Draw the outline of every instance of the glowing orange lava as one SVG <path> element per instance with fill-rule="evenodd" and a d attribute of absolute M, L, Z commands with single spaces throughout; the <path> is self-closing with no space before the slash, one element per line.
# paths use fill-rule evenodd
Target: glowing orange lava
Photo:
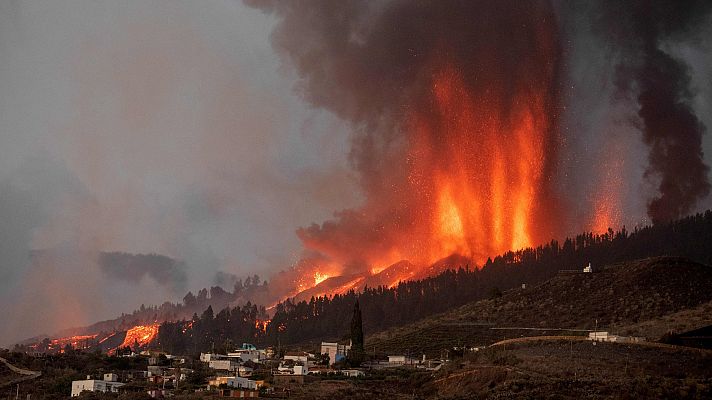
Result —
<path fill-rule="evenodd" d="M 317 270 L 314 274 L 314 286 L 318 285 L 320 283 L 329 278 L 329 276 L 330 275 L 321 273 L 318 271 Z"/>
<path fill-rule="evenodd" d="M 420 178 L 410 180 L 422 186 L 417 191 L 430 194 L 434 202 L 427 249 L 421 255 L 424 262 L 432 262 L 455 253 L 474 258 L 479 264 L 488 257 L 510 250 L 530 246 L 538 235 L 536 223 L 537 208 L 540 204 L 543 172 L 545 165 L 545 147 L 550 126 L 544 102 L 535 90 L 517 95 L 507 107 L 476 98 L 467 92 L 458 71 L 446 68 L 434 78 L 433 91 L 435 115 L 425 118 L 415 115 L 412 124 L 415 131 L 411 145 L 412 175 Z M 448 133 L 437 136 L 432 130 Z M 442 142 L 432 143 L 434 137 Z"/>
<path fill-rule="evenodd" d="M 402 164 L 394 163 L 394 168 L 403 167 L 404 171 L 391 186 L 393 191 L 376 192 L 360 212 L 342 214 L 340 223 L 301 229 L 298 233 L 306 247 L 330 257 L 300 261 L 293 287 L 298 292 L 314 287 L 329 277 L 337 277 L 347 270 L 343 265 L 354 260 L 374 277 L 369 283 L 388 286 L 417 276 L 437 261 L 457 254 L 481 266 L 490 257 L 542 243 L 551 239 L 556 207 L 552 200 L 551 175 L 558 145 L 555 126 L 556 117 L 549 112 L 554 101 L 547 91 L 554 74 L 553 67 L 544 67 L 540 74 L 545 78 L 528 82 L 518 89 L 509 91 L 508 78 L 491 73 L 492 83 L 481 83 L 482 91 L 476 91 L 457 68 L 437 61 L 441 66 L 432 77 L 426 106 L 410 109 L 402 126 L 406 140 L 403 144 Z M 357 289 L 366 275 L 357 270 L 351 283 L 323 289 L 330 294 Z M 413 268 L 388 270 L 404 259 L 413 264 Z"/>
<path fill-rule="evenodd" d="M 125 339 L 119 347 L 130 347 L 135 350 L 136 345 L 142 348 L 151 343 L 158 333 L 160 324 L 152 324 L 150 325 L 140 325 L 132 327 L 127 331 Z"/>
<path fill-rule="evenodd" d="M 62 338 L 52 339 L 48 345 L 47 352 L 57 351 L 63 354 L 65 346 L 70 345 L 74 349 L 83 349 L 90 348 L 93 344 L 98 335 L 96 333 L 91 335 L 78 335 Z"/>
<path fill-rule="evenodd" d="M 255 323 L 255 328 L 263 333 L 266 332 L 267 327 L 271 321 L 271 319 L 265 319 L 263 320 L 257 319 Z"/>

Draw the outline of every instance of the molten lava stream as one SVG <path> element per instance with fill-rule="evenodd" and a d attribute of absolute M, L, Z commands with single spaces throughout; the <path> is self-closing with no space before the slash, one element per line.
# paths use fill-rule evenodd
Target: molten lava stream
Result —
<path fill-rule="evenodd" d="M 138 348 L 143 348 L 150 344 L 154 340 L 158 333 L 160 325 L 158 324 L 153 324 L 149 325 L 138 325 L 131 328 L 127 331 L 125 339 L 119 347 L 129 347 L 134 348 L 138 344 Z"/>

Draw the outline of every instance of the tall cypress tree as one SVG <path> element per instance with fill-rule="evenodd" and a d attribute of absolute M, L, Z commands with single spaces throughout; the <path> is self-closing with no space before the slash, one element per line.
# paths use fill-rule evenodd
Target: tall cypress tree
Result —
<path fill-rule="evenodd" d="M 362 325 L 362 317 L 358 299 L 355 302 L 351 325 L 351 344 L 352 346 L 349 355 L 349 360 L 353 366 L 358 366 L 363 359 L 364 351 L 364 341 Z"/>

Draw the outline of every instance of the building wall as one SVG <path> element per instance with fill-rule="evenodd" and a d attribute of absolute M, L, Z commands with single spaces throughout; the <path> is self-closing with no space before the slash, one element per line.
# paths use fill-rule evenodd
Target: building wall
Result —
<path fill-rule="evenodd" d="M 257 386 L 255 381 L 250 380 L 246 378 L 239 377 L 236 377 L 228 379 L 227 384 L 229 386 L 237 388 L 253 389 L 257 389 Z"/>
<path fill-rule="evenodd" d="M 73 381 L 72 384 L 71 396 L 74 397 L 79 396 L 82 391 L 86 390 L 91 391 L 95 390 L 94 380 L 82 380 L 80 381 Z"/>
<path fill-rule="evenodd" d="M 350 345 L 339 345 L 338 343 L 326 342 L 322 342 L 321 347 L 321 354 L 328 354 L 329 356 L 330 364 L 333 364 L 346 356 L 351 347 Z"/>
<path fill-rule="evenodd" d="M 293 356 L 287 355 L 283 357 L 286 360 L 298 361 L 303 363 L 306 365 L 308 358 L 307 356 L 299 356 L 291 355 Z"/>
<path fill-rule="evenodd" d="M 100 380 L 82 380 L 80 381 L 73 381 L 72 384 L 71 397 L 75 397 L 79 396 L 81 392 L 85 390 L 95 392 L 97 391 L 102 392 L 118 392 L 118 388 L 124 384 L 116 382 L 108 382 Z"/>
<path fill-rule="evenodd" d="M 233 361 L 229 360 L 214 360 L 209 362 L 209 367 L 218 370 L 230 370 L 235 369 L 236 365 Z"/>
<path fill-rule="evenodd" d="M 389 362 L 390 363 L 398 364 L 402 364 L 406 362 L 406 357 L 404 356 L 388 356 Z"/>

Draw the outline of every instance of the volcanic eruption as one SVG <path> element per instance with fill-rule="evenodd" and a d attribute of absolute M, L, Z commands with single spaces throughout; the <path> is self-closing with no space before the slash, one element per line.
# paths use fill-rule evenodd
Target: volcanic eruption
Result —
<path fill-rule="evenodd" d="M 458 261 L 481 265 L 490 256 L 538 244 L 565 234 L 566 207 L 555 185 L 563 140 L 559 120 L 563 111 L 562 78 L 565 61 L 557 10 L 549 1 L 432 1 L 344 2 L 317 1 L 307 4 L 266 0 L 247 0 L 249 4 L 272 14 L 279 20 L 272 35 L 273 46 L 298 73 L 297 91 L 314 106 L 328 110 L 350 123 L 353 131 L 350 158 L 359 176 L 365 199 L 362 207 L 338 211 L 332 220 L 298 229 L 297 233 L 304 246 L 304 255 L 286 280 L 297 292 L 321 283 L 326 276 L 341 276 L 337 290 L 354 288 L 393 265 L 397 270 L 387 282 L 372 279 L 372 284 L 391 284 L 402 278 L 412 278 L 436 261 L 455 254 Z M 682 162 L 673 153 L 666 162 L 665 155 L 687 146 L 666 144 L 676 133 L 669 126 L 658 129 L 644 129 L 643 142 L 651 146 L 649 173 L 663 174 L 659 197 L 650 201 L 649 215 L 654 219 L 667 219 L 688 211 L 709 190 L 703 161 Z M 609 160 L 598 192 L 587 194 L 595 198 L 586 229 L 603 231 L 620 222 L 621 161 Z M 644 78 L 655 61 L 645 56 L 632 72 L 640 85 L 641 117 L 645 126 L 651 125 L 649 92 L 656 92 Z M 614 50 L 635 44 L 629 37 L 643 37 L 645 45 L 656 46 L 658 35 L 643 28 L 651 23 L 643 18 L 622 34 L 626 40 L 612 40 Z M 689 140 L 699 140 L 698 122 L 685 106 L 669 123 L 686 122 Z M 667 169 L 693 165 L 692 177 L 675 186 Z M 684 97 L 687 81 L 676 79 L 671 95 L 661 94 L 662 99 Z M 603 21 L 614 21 L 606 12 L 616 9 L 613 3 L 602 3 Z M 689 193 L 676 210 L 669 211 L 673 198 L 683 198 L 681 192 Z M 650 78 L 660 82 L 667 75 L 663 72 Z M 598 13 L 589 22 L 600 24 Z M 640 13 L 626 12 L 636 20 Z M 644 3 L 631 11 L 645 9 Z M 691 190 L 680 188 L 689 182 Z"/>
<path fill-rule="evenodd" d="M 273 34 L 273 44 L 297 70 L 300 77 L 298 89 L 311 104 L 325 108 L 351 123 L 354 132 L 350 157 L 359 174 L 365 201 L 362 207 L 337 212 L 334 219 L 297 230 L 304 245 L 306 257 L 297 268 L 318 283 L 319 277 L 359 273 L 377 273 L 403 259 L 421 268 L 455 253 L 479 263 L 506 250 L 522 248 L 551 238 L 560 212 L 554 212 L 557 206 L 552 185 L 558 150 L 559 80 L 561 52 L 554 9 L 546 2 L 398 2 L 367 6 L 359 2 L 317 2 L 308 7 L 278 2 L 249 2 L 272 12 L 281 20 Z"/>

